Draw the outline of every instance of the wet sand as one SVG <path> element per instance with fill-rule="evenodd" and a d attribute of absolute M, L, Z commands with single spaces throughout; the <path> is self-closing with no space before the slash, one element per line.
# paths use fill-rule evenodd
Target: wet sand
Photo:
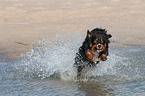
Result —
<path fill-rule="evenodd" d="M 145 45 L 145 11 L 144 13 L 145 5 L 144 0 L 108 0 L 110 1 L 102 0 L 96 0 L 98 1 L 90 0 L 82 0 L 84 1 L 78 0 L 41 0 L 0 0 L 0 50 L 1 56 L 4 55 L 14 59 L 19 58 L 21 53 L 27 52 L 34 46 L 39 46 L 38 41 L 48 36 L 54 39 L 57 33 L 62 31 L 65 33 L 71 33 L 73 34 L 78 32 L 83 35 L 86 34 L 86 30 L 88 29 L 90 30 L 96 27 L 106 28 L 113 36 L 111 40 L 113 44 L 111 48 L 116 47 L 121 44 L 128 45 Z"/>

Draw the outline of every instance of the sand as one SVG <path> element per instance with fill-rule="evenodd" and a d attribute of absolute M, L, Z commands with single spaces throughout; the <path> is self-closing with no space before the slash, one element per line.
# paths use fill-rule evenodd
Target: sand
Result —
<path fill-rule="evenodd" d="M 38 46 L 38 41 L 46 37 L 47 36 L 51 36 L 53 39 L 57 33 L 63 31 L 67 33 L 69 32 L 73 33 L 80 32 L 80 34 L 86 34 L 86 30 L 88 29 L 90 30 L 96 27 L 100 27 L 108 29 L 108 33 L 113 35 L 112 41 L 116 47 L 120 44 L 129 45 L 145 45 L 145 5 L 144 0 L 107 0 L 109 1 L 103 0 L 47 0 L 0 0 L 0 56 L 4 55 L 14 59 L 19 58 L 21 54 L 26 52 L 30 50 L 34 46 Z"/>

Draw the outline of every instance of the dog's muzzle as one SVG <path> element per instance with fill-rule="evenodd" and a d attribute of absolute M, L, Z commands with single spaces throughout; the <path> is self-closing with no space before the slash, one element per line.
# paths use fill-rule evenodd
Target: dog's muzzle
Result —
<path fill-rule="evenodd" d="M 102 50 L 102 44 L 98 44 L 97 47 L 98 50 Z"/>
<path fill-rule="evenodd" d="M 97 44 L 94 48 L 95 51 L 101 51 L 102 49 L 102 45 L 101 44 Z"/>

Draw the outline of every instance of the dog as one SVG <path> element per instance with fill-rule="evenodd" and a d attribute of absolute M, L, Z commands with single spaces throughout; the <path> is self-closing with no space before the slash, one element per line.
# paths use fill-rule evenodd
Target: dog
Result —
<path fill-rule="evenodd" d="M 74 66 L 77 68 L 77 77 L 80 77 L 81 75 L 82 70 L 87 66 L 92 67 L 96 66 L 96 64 L 98 64 L 102 59 L 102 61 L 106 61 L 109 54 L 108 50 L 110 41 L 109 40 L 112 36 L 111 34 L 107 34 L 107 30 L 105 29 L 100 28 L 96 28 L 91 31 L 87 30 L 87 35 L 85 39 L 85 40 L 82 45 L 79 49 L 79 52 L 77 53 L 76 54 Z"/>

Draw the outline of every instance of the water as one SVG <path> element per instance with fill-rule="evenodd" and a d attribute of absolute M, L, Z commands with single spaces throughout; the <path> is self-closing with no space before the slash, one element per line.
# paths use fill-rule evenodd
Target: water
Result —
<path fill-rule="evenodd" d="M 19 60 L 14 60 L 10 62 L 5 62 L 6 56 L 0 63 L 0 96 L 14 96 L 29 95 L 34 96 L 32 95 L 41 96 L 100 96 L 115 96 L 113 95 L 122 96 L 145 96 L 145 62 L 144 58 L 145 50 L 143 46 L 133 46 L 130 48 L 118 48 L 110 49 L 110 55 L 108 56 L 108 60 L 99 64 L 93 69 L 88 69 L 83 75 L 83 76 L 79 82 L 76 77 L 77 75 L 77 71 L 73 66 L 76 53 L 82 42 L 84 38 L 78 34 L 73 35 L 69 34 L 63 35 L 63 31 L 57 34 L 55 39 L 44 39 L 38 42 L 42 45 L 34 47 L 31 51 L 26 53 L 27 54 L 22 54 L 23 59 Z"/>

